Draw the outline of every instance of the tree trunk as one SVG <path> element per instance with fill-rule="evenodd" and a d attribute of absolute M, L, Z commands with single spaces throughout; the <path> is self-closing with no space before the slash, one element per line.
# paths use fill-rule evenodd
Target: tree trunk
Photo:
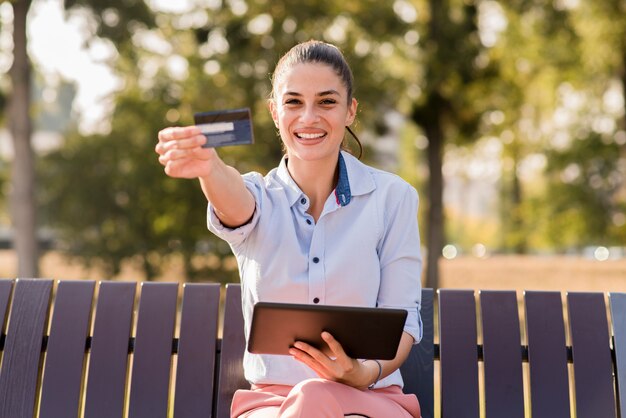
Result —
<path fill-rule="evenodd" d="M 512 231 L 514 239 L 513 244 L 513 250 L 518 254 L 527 254 L 527 243 L 526 234 L 524 231 L 524 224 L 523 209 L 522 205 L 523 201 L 523 196 L 522 185 L 518 174 L 519 162 L 519 153 L 515 151 L 514 160 L 514 166 L 512 172 L 512 193 L 511 197 L 512 201 L 511 222 Z"/>
<path fill-rule="evenodd" d="M 31 68 L 27 50 L 26 26 L 27 14 L 31 4 L 30 0 L 13 1 L 14 19 L 13 25 L 14 59 L 10 72 L 12 88 L 8 103 L 8 125 L 12 136 L 14 148 L 14 157 L 11 176 L 11 207 L 13 230 L 13 240 L 18 259 L 18 266 L 17 271 L 18 277 L 38 277 L 38 247 L 36 229 L 35 194 L 34 196 L 35 176 L 34 158 L 31 142 L 32 127 L 30 113 Z"/>
<path fill-rule="evenodd" d="M 622 48 L 622 67 L 619 72 L 619 77 L 622 82 L 622 98 L 626 99 L 626 46 L 626 42 L 624 42 Z M 621 119 L 620 124 L 622 129 L 626 129 L 626 100 L 624 101 L 624 112 Z"/>
<path fill-rule="evenodd" d="M 443 130 L 438 116 L 423 125 L 428 141 L 428 151 L 427 149 L 429 171 L 428 194 L 429 205 L 427 219 L 427 246 L 428 250 L 427 254 L 426 277 L 425 287 L 436 289 L 439 287 L 439 262 L 444 242 L 443 190 L 443 177 L 442 170 L 443 148 Z"/>

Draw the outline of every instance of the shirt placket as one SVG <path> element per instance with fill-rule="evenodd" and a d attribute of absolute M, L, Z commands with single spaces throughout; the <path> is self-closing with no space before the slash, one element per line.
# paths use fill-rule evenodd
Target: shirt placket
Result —
<path fill-rule="evenodd" d="M 304 194 L 299 197 L 299 206 L 298 211 L 306 226 L 302 225 L 305 230 L 303 235 L 309 236 L 308 267 L 308 285 L 309 287 L 307 303 L 318 304 L 323 304 L 325 299 L 325 284 L 324 259 L 324 233 L 320 223 L 321 219 L 316 223 L 313 222 L 313 218 L 307 212 L 310 203 L 308 199 Z"/>
<path fill-rule="evenodd" d="M 323 220 L 320 218 L 314 228 L 309 253 L 309 293 L 310 303 L 317 304 L 325 304 L 325 290 L 324 251 L 324 235 Z"/>

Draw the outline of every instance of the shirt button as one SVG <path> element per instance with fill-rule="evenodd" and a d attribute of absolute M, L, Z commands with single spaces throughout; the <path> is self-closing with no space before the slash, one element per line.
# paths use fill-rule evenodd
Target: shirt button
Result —
<path fill-rule="evenodd" d="M 320 299 L 316 297 L 316 298 L 313 299 L 313 301 L 315 304 L 319 303 Z"/>
<path fill-rule="evenodd" d="M 305 205 L 307 201 L 306 198 L 302 198 L 300 201 L 300 203 L 304 205 L 304 203 Z"/>
<path fill-rule="evenodd" d="M 306 219 L 306 223 L 309 225 L 313 224 L 311 223 L 313 222 L 309 219 Z"/>
<path fill-rule="evenodd" d="M 318 257 L 314 257 L 312 260 L 314 263 L 318 263 L 320 260 Z"/>

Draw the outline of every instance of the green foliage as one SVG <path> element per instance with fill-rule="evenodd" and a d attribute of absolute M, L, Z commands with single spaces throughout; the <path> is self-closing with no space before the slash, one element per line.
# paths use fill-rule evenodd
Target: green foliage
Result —
<path fill-rule="evenodd" d="M 490 81 L 494 73 L 490 64 L 478 65 L 478 59 L 484 48 L 480 42 L 477 24 L 477 5 L 472 2 L 450 1 L 438 1 L 434 0 L 430 2 L 430 20 L 425 32 L 423 70 L 425 74 L 421 81 L 422 95 L 414 102 L 412 120 L 426 132 L 437 130 L 433 125 L 441 122 L 446 139 L 460 143 L 470 143 L 477 139 L 476 132 L 481 115 L 486 109 Z M 429 141 L 434 141 L 438 138 L 430 137 Z"/>
<path fill-rule="evenodd" d="M 97 29 L 95 35 L 99 37 L 109 39 L 116 45 L 120 45 L 128 41 L 130 35 L 139 27 L 154 27 L 155 24 L 153 12 L 144 0 L 64 0 L 65 9 L 69 11 L 85 11 L 95 19 Z"/>
<path fill-rule="evenodd" d="M 502 159 L 503 165 L 500 184 L 500 216 L 502 232 L 500 245 L 504 251 L 525 252 L 531 247 L 537 222 L 536 198 L 544 198 L 535 193 L 530 179 L 520 178 L 519 172 L 526 159 L 543 152 L 552 134 L 545 129 L 553 124 L 553 113 L 558 104 L 558 86 L 568 80 L 573 80 L 580 62 L 579 39 L 573 27 L 570 13 L 566 10 L 559 10 L 550 3 L 539 1 L 498 2 L 498 7 L 507 22 L 506 29 L 499 35 L 498 40 L 489 51 L 489 59 L 498 71 L 491 84 L 492 107 L 481 123 L 482 134 L 499 137 L 503 145 Z"/>
<path fill-rule="evenodd" d="M 624 182 L 624 175 L 615 156 L 619 154 L 619 147 L 614 141 L 608 141 L 600 135 L 594 133 L 586 137 L 574 140 L 572 146 L 562 151 L 550 151 L 547 172 L 550 178 L 547 194 L 553 198 L 546 201 L 550 222 L 547 229 L 549 240 L 558 248 L 579 247 L 591 243 L 606 245 L 618 245 L 624 242 L 611 237 L 613 214 L 623 213 L 623 203 L 618 202 L 618 194 Z"/>

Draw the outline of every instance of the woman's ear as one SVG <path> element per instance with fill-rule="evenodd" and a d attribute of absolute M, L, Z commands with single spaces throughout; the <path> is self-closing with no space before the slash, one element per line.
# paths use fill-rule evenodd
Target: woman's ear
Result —
<path fill-rule="evenodd" d="M 274 100 L 272 99 L 268 99 L 267 104 L 268 102 L 268 108 L 271 114 L 273 120 L 276 127 L 277 128 L 279 127 L 278 122 L 278 117 L 277 113 L 276 104 Z"/>
<path fill-rule="evenodd" d="M 348 105 L 348 110 L 346 118 L 346 126 L 350 126 L 354 121 L 355 119 L 358 106 L 358 101 L 354 98 L 353 97 L 349 106 Z"/>

